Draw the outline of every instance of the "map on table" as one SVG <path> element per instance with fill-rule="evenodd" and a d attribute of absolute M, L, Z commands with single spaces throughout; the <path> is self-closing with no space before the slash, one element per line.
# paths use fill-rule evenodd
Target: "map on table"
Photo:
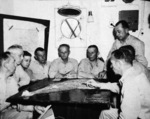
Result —
<path fill-rule="evenodd" d="M 68 80 L 61 82 L 53 83 L 44 88 L 38 90 L 34 92 L 35 94 L 44 93 L 52 92 L 59 91 L 69 90 L 76 89 L 95 89 L 92 87 L 90 87 L 84 84 L 89 80 L 87 79 L 77 79 L 71 80 L 73 79 L 69 80 L 68 78 Z"/>

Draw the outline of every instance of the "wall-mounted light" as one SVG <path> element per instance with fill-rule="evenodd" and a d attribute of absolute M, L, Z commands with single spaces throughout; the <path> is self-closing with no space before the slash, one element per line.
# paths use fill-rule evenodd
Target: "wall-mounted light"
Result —
<path fill-rule="evenodd" d="M 72 16 L 70 17 L 74 16 L 75 17 L 80 15 L 81 14 L 81 10 L 80 7 L 76 6 L 73 6 L 69 4 L 65 5 L 58 9 L 58 13 L 63 16 L 68 17 L 69 17 Z"/>
<path fill-rule="evenodd" d="M 123 0 L 123 2 L 127 3 L 131 3 L 135 0 Z"/>
<path fill-rule="evenodd" d="M 93 16 L 92 11 L 89 11 L 88 13 L 88 17 L 87 22 L 90 23 L 90 22 L 94 22 L 94 20 Z"/>

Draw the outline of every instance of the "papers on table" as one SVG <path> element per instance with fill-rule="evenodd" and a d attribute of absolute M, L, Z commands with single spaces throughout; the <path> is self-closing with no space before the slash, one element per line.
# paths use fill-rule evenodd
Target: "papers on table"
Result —
<path fill-rule="evenodd" d="M 56 78 L 52 81 L 56 82 L 54 81 L 58 82 L 56 81 L 61 81 L 61 78 Z"/>
<path fill-rule="evenodd" d="M 100 90 L 100 83 L 96 81 L 93 79 L 90 80 L 86 79 L 76 79 L 74 80 L 67 80 L 63 82 L 61 82 L 53 83 L 48 86 L 41 89 L 39 89 L 33 92 L 29 92 L 28 90 L 25 90 L 22 94 L 23 97 L 27 97 L 32 96 L 36 94 L 45 93 L 60 91 L 68 90 L 77 89 L 95 89 L 99 88 Z"/>
<path fill-rule="evenodd" d="M 49 88 L 51 89 L 55 89 L 60 88 L 56 85 L 53 85 Z"/>
<path fill-rule="evenodd" d="M 32 93 L 27 90 L 25 90 L 22 94 L 21 96 L 26 97 L 28 97 L 34 95 L 34 93 Z"/>

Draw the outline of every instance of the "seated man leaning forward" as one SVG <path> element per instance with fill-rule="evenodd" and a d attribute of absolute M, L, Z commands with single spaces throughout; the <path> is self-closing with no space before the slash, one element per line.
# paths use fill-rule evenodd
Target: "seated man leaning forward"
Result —
<path fill-rule="evenodd" d="M 11 55 L 15 60 L 16 68 L 15 72 L 13 76 L 17 82 L 19 87 L 21 87 L 25 85 L 28 85 L 30 82 L 30 78 L 24 70 L 22 66 L 21 65 L 23 58 L 23 50 L 22 46 L 18 45 L 19 44 L 15 44 L 11 46 L 10 46 L 7 51 L 11 53 Z"/>
<path fill-rule="evenodd" d="M 35 57 L 34 55 L 35 60 L 33 61 L 31 61 L 31 63 L 29 67 L 29 69 L 31 69 L 33 73 L 33 79 L 30 81 L 36 81 L 41 80 L 45 78 L 48 78 L 48 74 L 50 66 L 50 61 L 49 63 L 46 59 L 46 54 L 44 49 L 40 47 L 38 47 L 35 51 L 34 53 Z"/>
<path fill-rule="evenodd" d="M 70 50 L 70 46 L 67 44 L 61 44 L 58 49 L 58 54 L 60 58 L 55 59 L 52 63 L 50 69 L 49 74 L 50 78 L 59 78 L 57 79 L 62 78 L 77 78 L 77 70 L 78 64 L 77 60 L 73 59 L 74 58 L 69 58 Z"/>
<path fill-rule="evenodd" d="M 102 61 L 102 60 L 98 58 L 99 52 L 98 47 L 95 45 L 90 45 L 87 49 L 87 58 L 81 60 L 80 64 L 79 62 L 78 71 L 78 78 L 99 78 L 98 74 L 103 71 L 104 67 L 104 61 Z"/>
<path fill-rule="evenodd" d="M 13 105 L 7 102 L 6 103 L 6 99 L 15 94 L 18 93 L 18 88 L 19 88 L 16 81 L 12 76 L 15 72 L 16 67 L 15 64 L 16 63 L 14 58 L 11 56 L 9 52 L 4 52 L 6 53 L 0 54 L 0 87 L 0 119 L 32 119 L 33 112 L 34 110 L 41 114 L 42 113 L 46 110 L 46 107 L 35 105 L 37 106 L 31 105 L 20 105 L 22 104 Z M 49 112 L 51 113 L 48 115 L 53 115 L 53 111 L 52 108 Z"/>
<path fill-rule="evenodd" d="M 146 73 L 140 72 L 135 68 L 133 62 L 135 59 L 135 55 L 128 50 L 124 48 L 120 48 L 120 49 L 113 51 L 111 57 L 112 68 L 116 74 L 120 74 L 122 76 L 120 80 L 119 79 L 119 83 L 121 86 L 121 102 L 120 109 L 112 108 L 111 109 L 102 111 L 99 118 L 102 119 L 117 119 L 119 116 L 119 119 L 150 119 L 150 83 L 145 74 Z M 115 91 L 117 88 L 117 84 L 115 83 L 105 83 L 107 84 L 101 83 L 95 83 L 95 81 L 91 81 L 91 85 L 97 86 L 101 88 L 102 89 L 110 89 L 108 90 Z"/>
<path fill-rule="evenodd" d="M 145 66 L 141 64 L 143 63 L 138 62 L 136 58 L 135 59 L 133 62 L 133 67 L 138 71 L 139 69 L 139 74 L 141 72 L 145 73 L 148 79 L 150 80 L 150 70 L 147 70 L 149 69 Z M 131 52 L 129 53 L 132 53 L 134 57 L 136 57 L 135 54 L 136 54 L 135 51 L 134 47 L 133 47 L 130 45 L 126 45 L 119 48 L 122 49 L 127 49 Z"/>
<path fill-rule="evenodd" d="M 16 67 L 15 66 L 15 61 L 13 57 L 11 56 L 9 52 L 4 52 L 6 53 L 0 54 L 0 86 L 0 118 L 3 119 L 31 119 L 32 117 L 33 106 L 24 106 L 19 104 L 17 105 L 13 105 L 13 107 L 10 103 L 6 102 L 6 99 L 11 96 L 18 92 L 18 86 L 16 80 L 11 76 L 15 71 Z"/>

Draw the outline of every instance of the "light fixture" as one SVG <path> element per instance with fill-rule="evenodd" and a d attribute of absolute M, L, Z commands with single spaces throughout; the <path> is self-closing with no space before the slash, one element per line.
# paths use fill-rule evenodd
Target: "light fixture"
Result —
<path fill-rule="evenodd" d="M 92 11 L 89 11 L 88 13 L 88 17 L 87 22 L 89 23 L 94 22 L 94 20 L 93 16 Z"/>
<path fill-rule="evenodd" d="M 67 17 L 71 17 L 69 16 L 74 17 L 79 16 L 81 13 L 81 9 L 77 6 L 70 5 L 69 3 L 66 5 L 65 5 L 58 9 L 58 13 L 63 16 Z"/>
<path fill-rule="evenodd" d="M 131 3 L 135 0 L 123 0 L 123 2 L 127 3 Z"/>

